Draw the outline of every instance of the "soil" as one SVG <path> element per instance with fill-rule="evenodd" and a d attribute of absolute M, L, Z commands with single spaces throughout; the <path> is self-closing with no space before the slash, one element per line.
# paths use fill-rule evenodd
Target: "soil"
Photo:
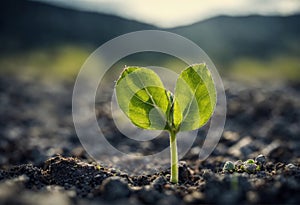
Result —
<path fill-rule="evenodd" d="M 212 154 L 204 162 L 197 159 L 202 139 L 197 138 L 192 148 L 180 162 L 179 169 L 179 184 L 170 184 L 170 170 L 168 169 L 151 174 L 133 175 L 106 165 L 97 163 L 85 152 L 77 137 L 72 120 L 72 111 L 71 102 L 73 84 L 64 83 L 46 84 L 1 76 L 0 81 L 0 204 L 143 204 L 199 204 L 203 203 L 226 204 L 252 204 L 257 203 L 300 204 L 300 94 L 299 85 L 291 84 L 276 86 L 268 86 L 252 87 L 234 82 L 225 82 L 228 107 L 226 125 L 221 140 Z M 105 118 L 112 134 L 111 142 L 117 147 L 125 144 L 119 143 L 123 136 L 116 131 L 109 112 L 105 112 L 103 103 L 96 106 L 98 115 Z M 128 152 L 133 148 L 135 152 L 152 152 L 149 148 L 162 146 L 164 149 L 165 144 L 154 140 L 149 142 L 146 151 L 129 143 Z M 232 161 L 236 167 L 235 171 L 223 167 L 227 161 Z M 265 160 L 257 159 L 252 163 L 242 163 L 248 159 L 254 159 L 261 154 L 265 156 Z"/>

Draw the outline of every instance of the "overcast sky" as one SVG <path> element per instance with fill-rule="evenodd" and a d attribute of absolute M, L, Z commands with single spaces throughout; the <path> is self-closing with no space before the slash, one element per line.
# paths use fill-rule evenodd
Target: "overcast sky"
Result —
<path fill-rule="evenodd" d="M 251 14 L 270 15 L 289 15 L 297 13 L 300 13 L 300 0 L 184 0 L 106 0 L 38 0 L 66 7 L 76 8 L 82 10 L 93 11 L 110 14 L 114 14 L 129 19 L 133 19 L 142 22 L 162 27 L 173 27 L 191 24 L 201 20 L 220 15 L 247 15 Z"/>

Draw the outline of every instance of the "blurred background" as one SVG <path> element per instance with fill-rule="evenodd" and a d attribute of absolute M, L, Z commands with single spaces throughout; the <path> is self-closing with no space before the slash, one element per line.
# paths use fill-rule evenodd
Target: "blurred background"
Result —
<path fill-rule="evenodd" d="M 268 0 L 264 1 L 252 0 L 201 1 L 193 0 L 183 4 L 176 0 L 160 2 L 154 0 L 150 1 L 131 0 L 127 1 L 109 0 L 51 0 L 29 1 L 14 0 L 2 2 L 0 16 L 0 76 L 14 76 L 29 79 L 48 81 L 59 80 L 73 82 L 81 66 L 92 51 L 110 39 L 129 32 L 147 29 L 158 29 L 177 33 L 197 43 L 210 57 L 220 72 L 222 77 L 250 83 L 261 81 L 272 83 L 281 82 L 298 83 L 300 79 L 300 1 L 296 0 Z M 145 55 L 141 54 L 127 59 L 115 66 L 122 66 L 126 64 L 145 64 L 145 62 L 152 62 L 169 67 L 181 66 L 176 60 L 163 55 Z"/>
<path fill-rule="evenodd" d="M 222 141 L 213 154 L 246 159 L 262 153 L 271 158 L 285 161 L 293 156 L 300 160 L 299 122 L 300 118 L 299 99 L 300 73 L 300 0 L 242 0 L 207 1 L 191 0 L 184 3 L 178 0 L 166 0 L 162 2 L 157 0 L 48 0 L 32 1 L 10 0 L 1 2 L 0 14 L 0 168 L 10 164 L 30 163 L 41 164 L 49 157 L 58 154 L 88 158 L 76 135 L 72 118 L 72 95 L 75 79 L 81 67 L 89 55 L 102 44 L 120 35 L 130 32 L 148 29 L 157 29 L 177 33 L 197 43 L 209 56 L 215 64 L 225 84 L 227 103 L 227 117 Z M 106 85 L 112 88 L 124 65 L 163 66 L 177 71 L 185 67 L 184 63 L 174 57 L 157 53 L 145 52 L 128 56 L 114 64 L 98 87 L 95 106 L 99 124 L 109 142 L 123 151 L 149 154 L 168 146 L 168 138 L 164 137 L 154 140 L 140 143 L 125 137 L 116 128 L 111 115 L 111 93 L 106 95 L 100 87 L 106 89 Z M 207 125 L 195 143 L 196 154 L 205 136 Z M 235 155 L 228 151 L 231 146 L 233 151 L 238 149 L 235 144 L 243 150 Z M 269 152 L 262 151 L 268 144 L 272 145 Z"/>

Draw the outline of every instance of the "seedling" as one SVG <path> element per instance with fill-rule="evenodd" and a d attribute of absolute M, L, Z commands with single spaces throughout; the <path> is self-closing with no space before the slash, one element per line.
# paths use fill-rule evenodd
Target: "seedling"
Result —
<path fill-rule="evenodd" d="M 223 167 L 223 172 L 231 172 L 229 173 L 238 172 L 246 172 L 250 174 L 254 173 L 258 171 L 261 171 L 266 161 L 266 159 L 264 155 L 260 154 L 254 159 L 256 160 L 250 159 L 249 159 L 243 162 L 244 161 L 239 160 L 233 163 L 230 161 L 226 161 Z"/>
<path fill-rule="evenodd" d="M 228 161 L 224 164 L 223 171 L 224 172 L 234 172 L 235 170 L 235 166 L 233 162 L 229 161 Z"/>
<path fill-rule="evenodd" d="M 150 69 L 141 67 L 125 67 L 115 85 L 117 101 L 121 109 L 134 125 L 142 129 L 155 130 L 163 130 L 168 131 L 170 140 L 171 168 L 171 177 L 170 181 L 174 183 L 178 183 L 178 159 L 176 138 L 176 134 L 181 131 L 189 131 L 197 129 L 205 125 L 212 115 L 216 104 L 216 92 L 214 83 L 210 72 L 205 64 L 195 64 L 188 67 L 182 71 L 177 80 L 174 94 L 166 90 L 158 75 Z"/>

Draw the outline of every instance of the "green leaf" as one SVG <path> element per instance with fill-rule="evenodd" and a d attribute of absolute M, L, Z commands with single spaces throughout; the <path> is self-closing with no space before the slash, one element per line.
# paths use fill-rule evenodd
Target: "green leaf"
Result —
<path fill-rule="evenodd" d="M 138 127 L 145 129 L 160 130 L 166 129 L 167 124 L 167 120 L 170 108 L 169 94 L 165 89 L 161 80 L 157 74 L 151 70 L 146 68 L 138 67 L 126 67 L 122 73 L 116 84 L 116 94 L 118 103 L 121 109 L 131 121 L 134 124 Z"/>
<path fill-rule="evenodd" d="M 177 122 L 176 129 L 183 131 L 195 130 L 203 126 L 209 119 L 212 115 L 216 104 L 216 92 L 213 79 L 210 72 L 205 64 L 196 64 L 188 67 L 184 70 L 182 72 L 177 80 L 175 91 L 174 117 L 174 122 Z M 182 122 L 179 125 L 178 122 Z"/>

